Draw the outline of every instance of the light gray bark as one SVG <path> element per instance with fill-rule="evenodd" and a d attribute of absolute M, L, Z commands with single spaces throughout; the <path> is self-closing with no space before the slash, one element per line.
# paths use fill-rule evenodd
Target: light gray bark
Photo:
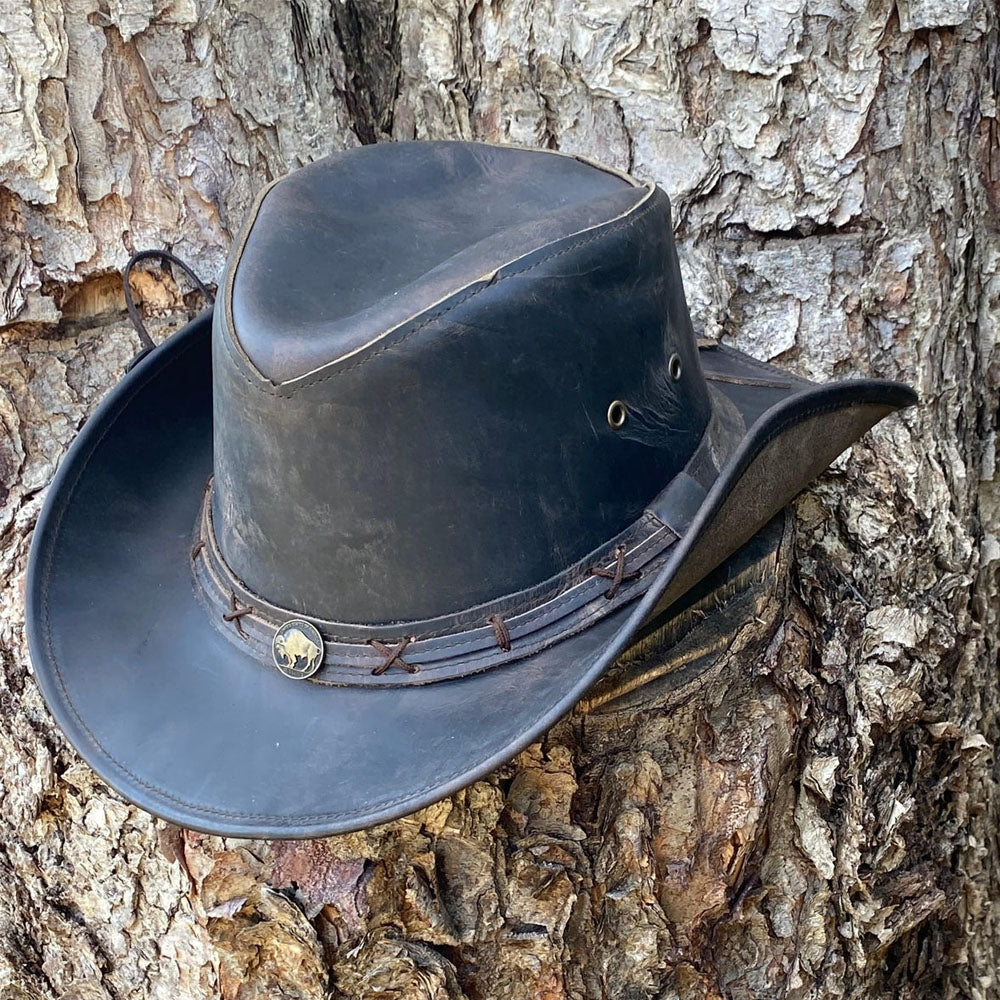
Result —
<path fill-rule="evenodd" d="M 998 583 L 1000 510 L 996 465 L 1000 289 L 997 9 L 987 0 L 900 0 L 894 3 L 555 0 L 0 0 L 0 998 L 427 997 L 441 998 L 996 997 L 999 931 L 991 903 L 997 896 Z M 24 561 L 42 494 L 69 440 L 139 345 L 124 319 L 118 272 L 133 248 L 168 246 L 212 278 L 255 191 L 274 175 L 356 142 L 415 138 L 481 138 L 578 151 L 659 181 L 672 198 L 690 304 L 699 330 L 819 379 L 855 372 L 910 380 L 924 404 L 879 426 L 797 503 L 794 530 L 771 574 L 765 602 L 703 684 L 620 719 L 578 712 L 501 772 L 409 820 L 350 837 L 292 845 L 224 842 L 168 828 L 118 800 L 77 758 L 51 723 L 31 678 L 21 622 Z M 162 337 L 197 303 L 155 272 L 136 280 Z"/>

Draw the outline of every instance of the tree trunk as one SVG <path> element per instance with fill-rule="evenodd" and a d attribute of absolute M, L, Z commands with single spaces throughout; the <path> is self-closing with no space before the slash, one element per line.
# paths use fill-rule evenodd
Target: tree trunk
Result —
<path fill-rule="evenodd" d="M 1000 931 L 991 903 L 998 893 L 998 584 L 1000 509 L 996 464 L 1000 290 L 997 8 L 987 0 L 877 0 L 869 4 L 523 0 L 9 0 L 0 3 L 0 817 L 0 998 L 535 998 L 996 997 Z M 73 754 L 50 719 L 31 678 L 21 620 L 24 562 L 43 490 L 72 436 L 139 346 L 125 318 L 118 274 L 131 249 L 168 246 L 212 278 L 255 191 L 273 176 L 336 149 L 374 140 L 463 137 L 576 150 L 658 181 L 672 197 L 689 299 L 698 330 L 821 380 L 854 372 L 908 380 L 924 403 L 883 423 L 804 495 L 740 578 L 687 615 L 664 641 L 657 675 L 594 694 L 540 743 L 485 781 L 406 820 L 355 835 L 301 843 L 228 842 L 174 829 L 123 803 Z M 198 304 L 166 276 L 151 271 L 136 278 L 157 335 L 164 336 Z"/>

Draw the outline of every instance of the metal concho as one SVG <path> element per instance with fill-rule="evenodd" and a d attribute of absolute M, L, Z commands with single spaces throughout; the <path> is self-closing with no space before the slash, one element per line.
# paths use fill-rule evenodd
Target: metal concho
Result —
<path fill-rule="evenodd" d="M 272 641 L 272 653 L 275 665 L 281 673 L 292 679 L 306 679 L 314 675 L 321 665 L 324 655 L 324 642 L 318 630 L 309 622 L 299 619 L 293 619 L 283 623 L 277 630 Z"/>

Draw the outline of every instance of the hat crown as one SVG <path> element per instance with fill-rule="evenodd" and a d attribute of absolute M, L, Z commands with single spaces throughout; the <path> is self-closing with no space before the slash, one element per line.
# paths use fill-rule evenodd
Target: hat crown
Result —
<path fill-rule="evenodd" d="M 258 202 L 230 258 L 222 303 L 214 318 L 215 480 L 212 515 L 220 553 L 236 578 L 269 602 L 307 618 L 368 624 L 392 623 L 454 613 L 541 584 L 627 528 L 688 461 L 706 426 L 711 410 L 684 299 L 665 194 L 612 171 L 557 154 L 467 143 L 399 143 L 360 148 L 317 162 L 270 187 Z"/>
<path fill-rule="evenodd" d="M 430 316 L 435 305 L 464 288 L 473 291 L 497 269 L 536 249 L 630 213 L 650 192 L 650 188 L 621 173 L 564 155 L 462 142 L 406 142 L 366 146 L 320 160 L 273 183 L 257 197 L 231 259 L 227 300 L 242 353 L 260 374 L 274 383 L 290 382 L 326 365 L 340 363 L 373 342 L 391 343 L 393 330 L 417 315 Z"/>

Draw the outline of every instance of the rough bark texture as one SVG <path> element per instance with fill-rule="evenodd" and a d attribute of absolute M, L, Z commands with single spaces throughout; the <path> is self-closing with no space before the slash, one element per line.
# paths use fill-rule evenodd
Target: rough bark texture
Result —
<path fill-rule="evenodd" d="M 1000 286 L 997 12 L 991 0 L 782 0 L 637 0 L 0 0 L 0 998 L 423 997 L 427 998 L 998 997 L 998 778 L 996 768 L 1000 502 L 996 467 Z M 31 678 L 22 627 L 22 571 L 42 492 L 72 435 L 139 345 L 125 322 L 117 274 L 132 248 L 169 246 L 212 277 L 256 188 L 291 167 L 360 141 L 464 136 L 579 151 L 659 181 L 672 196 L 690 300 L 698 329 L 819 379 L 853 371 L 907 379 L 919 388 L 925 404 L 882 425 L 802 498 L 762 604 L 702 682 L 618 714 L 582 709 L 497 775 L 406 821 L 354 836 L 290 845 L 222 841 L 170 829 L 118 800 L 75 756 L 52 725 Z M 137 279 L 161 337 L 195 304 L 166 276 Z"/>

